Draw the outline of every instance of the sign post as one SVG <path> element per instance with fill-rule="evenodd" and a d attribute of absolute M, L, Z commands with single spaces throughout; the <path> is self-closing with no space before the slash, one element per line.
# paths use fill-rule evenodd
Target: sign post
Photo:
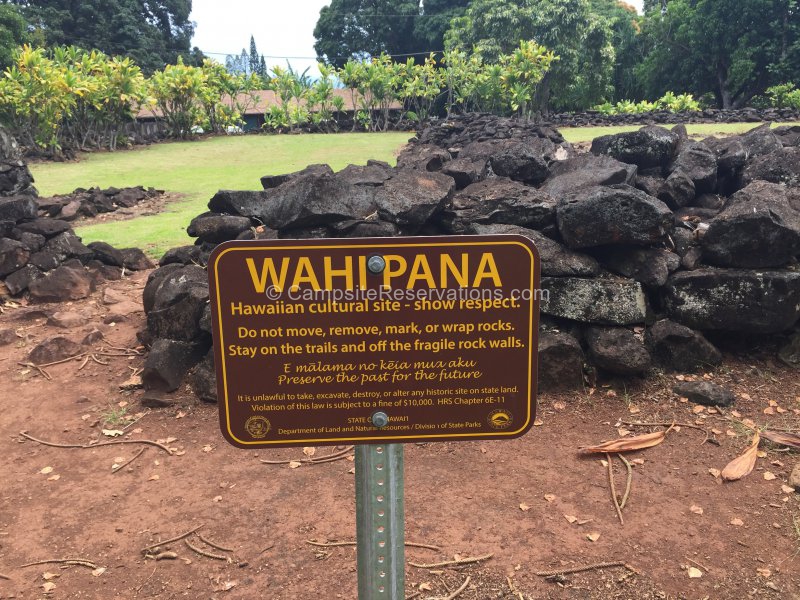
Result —
<path fill-rule="evenodd" d="M 355 444 L 358 578 L 359 600 L 401 600 L 404 596 L 403 442 L 513 439 L 531 429 L 535 416 L 540 264 L 537 249 L 527 237 L 510 235 L 417 238 L 285 240 L 224 242 L 214 250 L 208 264 L 221 431 L 230 443 L 241 448 L 292 447 Z"/>

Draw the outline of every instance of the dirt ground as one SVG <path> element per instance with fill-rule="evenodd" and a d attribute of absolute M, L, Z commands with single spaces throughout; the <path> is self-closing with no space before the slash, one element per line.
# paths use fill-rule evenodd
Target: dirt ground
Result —
<path fill-rule="evenodd" d="M 140 404 L 142 392 L 119 389 L 144 360 L 132 351 L 145 316 L 140 312 L 110 319 L 102 288 L 89 299 L 66 306 L 9 306 L 0 317 L 0 327 L 15 330 L 18 341 L 0 349 L 0 482 L 0 598 L 321 599 L 356 598 L 355 547 L 315 547 L 306 541 L 347 541 L 355 539 L 353 463 L 347 459 L 311 466 L 300 449 L 245 451 L 228 446 L 219 433 L 216 406 L 199 404 L 185 389 L 174 395 L 174 406 L 148 410 Z M 729 355 L 724 366 L 707 376 L 737 392 L 737 405 L 723 414 L 698 409 L 668 392 L 675 375 L 662 375 L 632 386 L 613 383 L 576 393 L 540 396 L 540 424 L 518 441 L 412 444 L 406 446 L 406 539 L 440 549 L 407 548 L 407 562 L 427 563 L 492 554 L 477 564 L 429 569 L 406 566 L 407 596 L 422 599 L 450 597 L 471 577 L 458 599 L 743 598 L 800 598 L 800 495 L 785 487 L 799 455 L 764 442 L 756 470 L 742 481 L 723 484 L 709 469 L 721 469 L 748 445 L 751 433 L 742 421 L 796 430 L 800 424 L 800 378 L 766 354 L 746 360 Z M 631 432 L 639 434 L 664 428 L 624 426 L 619 420 L 687 423 L 708 431 L 676 426 L 659 446 L 631 454 L 632 484 L 622 526 L 612 503 L 607 470 L 599 457 L 579 457 L 577 448 Z M 105 335 L 80 358 L 46 368 L 47 375 L 21 364 L 38 342 L 60 334 L 80 340 L 96 327 Z M 22 431 L 43 441 L 81 445 L 114 441 L 159 440 L 169 451 L 137 443 L 88 448 L 51 448 L 20 435 Z M 88 323 L 65 331 L 48 324 L 48 314 L 66 310 L 84 314 Z M 138 303 L 147 272 L 107 286 Z M 172 552 L 176 558 L 155 561 L 142 550 L 199 527 L 188 542 L 209 556 L 198 554 L 183 541 L 162 544 L 152 552 Z M 629 565 L 546 578 L 535 573 L 620 561 Z M 97 566 L 57 564 L 24 565 L 49 559 L 84 559 Z M 613 459 L 617 492 L 625 488 L 626 472 L 621 460 Z M 300 466 L 262 464 L 263 460 L 296 459 Z M 316 457 L 334 451 L 320 447 Z"/>

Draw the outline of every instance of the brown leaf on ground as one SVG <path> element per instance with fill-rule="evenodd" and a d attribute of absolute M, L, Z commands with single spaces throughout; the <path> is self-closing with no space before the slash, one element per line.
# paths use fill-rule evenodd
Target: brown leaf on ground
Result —
<path fill-rule="evenodd" d="M 744 525 L 744 524 L 743 520 L 737 517 L 732 519 L 731 518 L 730 524 L 734 526 L 740 527 Z"/>
<path fill-rule="evenodd" d="M 796 448 L 800 448 L 800 435 L 794 433 L 770 431 L 770 430 L 761 431 L 761 436 L 774 443 Z"/>
<path fill-rule="evenodd" d="M 721 474 L 723 480 L 730 481 L 738 480 L 749 474 L 754 469 L 758 451 L 758 446 L 760 442 L 760 436 L 758 432 L 755 432 L 750 446 L 746 449 L 744 453 L 729 463 L 723 470 Z"/>
<path fill-rule="evenodd" d="M 652 447 L 661 443 L 665 438 L 667 430 L 633 437 L 629 437 L 603 442 L 600 445 L 581 448 L 579 452 L 586 453 L 615 453 L 639 450 Z"/>

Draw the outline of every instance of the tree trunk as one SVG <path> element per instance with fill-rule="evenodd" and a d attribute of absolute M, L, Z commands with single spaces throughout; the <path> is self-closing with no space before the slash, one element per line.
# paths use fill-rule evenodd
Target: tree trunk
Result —
<path fill-rule="evenodd" d="M 719 90 L 719 94 L 722 100 L 722 108 L 727 109 L 732 108 L 733 104 L 731 91 L 727 88 L 727 78 L 726 70 L 722 65 L 718 65 L 717 70 L 717 75 Z"/>
<path fill-rule="evenodd" d="M 545 75 L 537 87 L 537 88 L 534 98 L 534 103 L 537 111 L 541 114 L 545 116 L 549 114 L 549 104 L 551 96 L 551 83 L 552 81 L 551 72 L 545 73 Z"/>

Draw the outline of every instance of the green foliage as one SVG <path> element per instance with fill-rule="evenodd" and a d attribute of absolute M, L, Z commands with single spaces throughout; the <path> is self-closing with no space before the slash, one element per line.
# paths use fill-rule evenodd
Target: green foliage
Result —
<path fill-rule="evenodd" d="M 28 24 L 16 6 L 12 4 L 0 4 L 0 69 L 4 69 L 12 66 L 14 55 L 14 51 L 20 46 L 29 42 Z"/>
<path fill-rule="evenodd" d="M 614 104 L 608 102 L 595 106 L 594 110 L 606 115 L 629 114 L 639 114 L 662 110 L 666 110 L 670 112 L 683 112 L 698 111 L 701 107 L 699 102 L 693 98 L 692 94 L 683 94 L 677 95 L 672 92 L 667 92 L 664 96 L 653 102 L 643 100 L 639 102 L 635 102 L 630 100 L 622 100 Z"/>
<path fill-rule="evenodd" d="M 796 89 L 794 84 L 789 83 L 769 87 L 766 91 L 766 95 L 770 106 L 776 108 L 791 108 L 796 110 L 800 110 L 800 89 Z"/>
<path fill-rule="evenodd" d="M 445 36 L 446 48 L 453 50 L 474 50 L 486 61 L 495 62 L 501 54 L 512 53 L 521 40 L 533 40 L 554 52 L 559 58 L 538 86 L 534 104 L 538 111 L 581 109 L 610 96 L 613 91 L 612 82 L 615 60 L 615 52 L 612 42 L 613 34 L 608 19 L 593 13 L 588 0 L 473 0 L 463 17 L 455 19 Z"/>

